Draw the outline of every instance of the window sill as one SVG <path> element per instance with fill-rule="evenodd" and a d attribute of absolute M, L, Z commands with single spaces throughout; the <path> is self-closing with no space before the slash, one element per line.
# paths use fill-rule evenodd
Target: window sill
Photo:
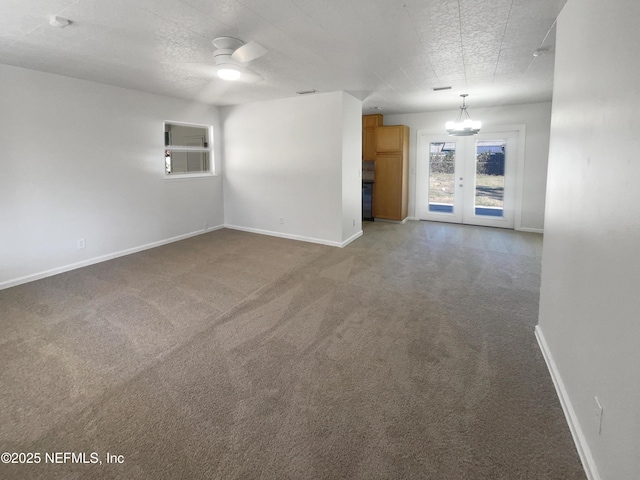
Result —
<path fill-rule="evenodd" d="M 169 174 L 165 174 L 164 179 L 169 181 L 171 180 L 175 180 L 182 179 L 180 180 L 188 179 L 213 177 L 217 175 L 212 172 L 200 172 L 198 173 L 187 173 Z"/>

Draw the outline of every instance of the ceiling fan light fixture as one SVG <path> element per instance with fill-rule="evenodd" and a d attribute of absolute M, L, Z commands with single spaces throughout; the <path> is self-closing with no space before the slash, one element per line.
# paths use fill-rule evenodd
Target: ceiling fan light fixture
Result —
<path fill-rule="evenodd" d="M 232 81 L 238 80 L 241 76 L 241 72 L 238 70 L 231 67 L 226 67 L 218 69 L 217 73 L 218 77 L 225 80 Z"/>
<path fill-rule="evenodd" d="M 237 81 L 245 83 L 256 83 L 263 80 L 260 74 L 244 65 L 266 54 L 267 50 L 260 45 L 252 41 L 247 43 L 232 37 L 218 37 L 211 41 L 213 45 L 216 49 L 213 53 L 215 68 L 214 72 L 217 77 L 227 81 Z"/>
<path fill-rule="evenodd" d="M 448 121 L 445 125 L 445 129 L 450 136 L 470 136 L 479 133 L 481 126 L 481 122 L 472 120 L 467 110 L 467 107 L 465 103 L 465 99 L 469 94 L 461 94 L 463 101 L 457 119 L 454 121 Z"/>

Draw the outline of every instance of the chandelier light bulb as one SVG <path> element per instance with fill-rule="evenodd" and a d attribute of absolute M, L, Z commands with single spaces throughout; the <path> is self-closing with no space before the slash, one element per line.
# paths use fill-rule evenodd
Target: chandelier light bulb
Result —
<path fill-rule="evenodd" d="M 467 107 L 465 103 L 465 98 L 469 94 L 462 94 L 463 102 L 456 121 L 452 121 L 446 122 L 445 127 L 449 136 L 469 136 L 477 134 L 481 127 L 481 122 L 472 120 L 467 110 Z"/>

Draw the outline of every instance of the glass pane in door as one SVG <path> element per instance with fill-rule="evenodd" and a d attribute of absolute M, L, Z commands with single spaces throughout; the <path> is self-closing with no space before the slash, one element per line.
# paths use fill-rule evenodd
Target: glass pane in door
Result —
<path fill-rule="evenodd" d="M 495 140 L 491 141 L 476 141 L 476 168 L 475 191 L 475 215 L 494 217 L 503 217 L 504 208 L 505 166 L 505 154 L 506 140 Z"/>
<path fill-rule="evenodd" d="M 455 142 L 431 142 L 429 152 L 429 181 L 428 198 L 429 212 L 453 213 L 454 198 L 455 168 Z"/>

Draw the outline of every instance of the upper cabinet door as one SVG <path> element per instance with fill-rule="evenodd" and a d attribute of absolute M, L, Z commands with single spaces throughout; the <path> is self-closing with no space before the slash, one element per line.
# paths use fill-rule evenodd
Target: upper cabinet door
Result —
<path fill-rule="evenodd" d="M 376 127 L 382 126 L 382 114 L 373 114 L 371 115 L 366 115 L 362 116 L 363 136 L 362 157 L 363 161 L 374 160 L 376 152 Z"/>
<path fill-rule="evenodd" d="M 369 115 L 364 115 L 362 118 L 363 125 L 362 123 L 363 128 L 375 127 L 382 126 L 383 122 L 382 118 L 384 117 L 380 114 L 373 114 Z"/>
<path fill-rule="evenodd" d="M 404 126 L 384 126 L 376 128 L 376 151 L 380 153 L 385 152 L 398 152 L 403 150 L 403 146 Z"/>
<path fill-rule="evenodd" d="M 363 131 L 363 160 L 374 160 L 376 153 L 376 143 L 375 128 L 365 128 Z"/>

